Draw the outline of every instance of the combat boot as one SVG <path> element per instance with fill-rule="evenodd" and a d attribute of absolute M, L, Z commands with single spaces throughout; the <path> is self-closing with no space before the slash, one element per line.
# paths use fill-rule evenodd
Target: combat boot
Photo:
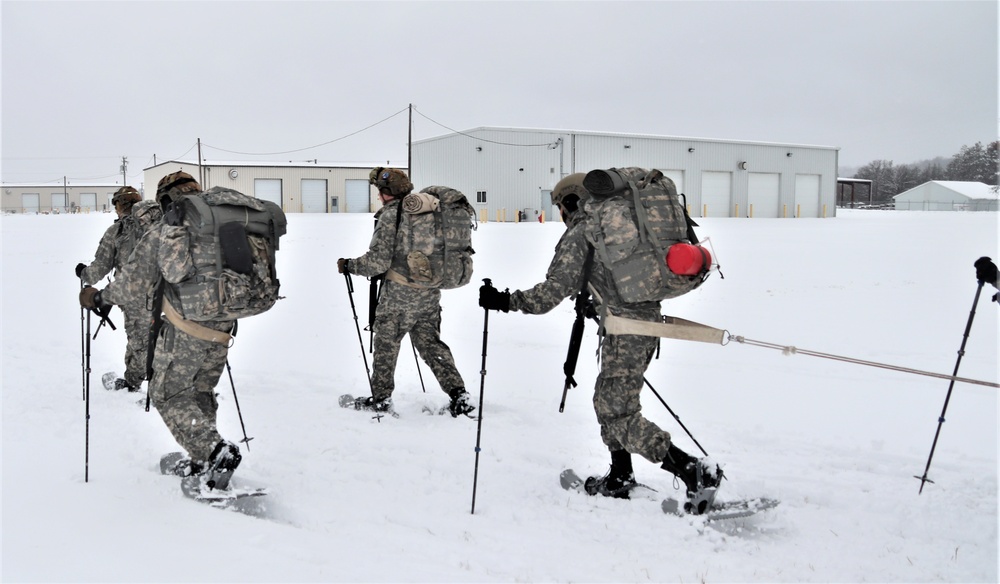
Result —
<path fill-rule="evenodd" d="M 630 491 L 637 485 L 633 471 L 630 453 L 625 450 L 611 451 L 612 463 L 607 474 L 602 477 L 593 476 L 586 479 L 583 489 L 590 495 L 599 495 L 617 498 L 628 499 Z"/>
<path fill-rule="evenodd" d="M 693 457 L 671 444 L 663 461 L 661 467 L 675 475 L 685 484 L 687 497 L 685 509 L 688 513 L 701 514 L 708 510 L 713 504 L 717 490 L 723 476 L 723 472 L 719 466 L 707 458 L 697 459 Z"/>

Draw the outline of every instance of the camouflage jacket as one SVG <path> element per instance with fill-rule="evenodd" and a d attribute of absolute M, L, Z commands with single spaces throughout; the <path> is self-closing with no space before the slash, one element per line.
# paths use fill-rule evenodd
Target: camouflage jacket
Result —
<path fill-rule="evenodd" d="M 529 314 L 541 314 L 551 311 L 564 299 L 580 292 L 583 281 L 585 264 L 589 254 L 589 245 L 584 235 L 583 212 L 578 212 L 571 217 L 569 226 L 557 244 L 544 281 L 527 290 L 512 292 L 510 300 L 510 309 Z M 611 283 L 611 273 L 598 261 L 591 257 L 590 286 L 600 295 L 610 312 L 616 315 L 644 320 L 657 320 L 660 312 L 660 302 L 650 302 L 638 304 L 626 304 L 620 298 Z"/>
<path fill-rule="evenodd" d="M 387 203 L 375 214 L 376 226 L 367 252 L 361 256 L 350 260 L 349 268 L 351 273 L 367 277 L 377 276 L 385 273 L 399 260 L 405 265 L 405 253 L 397 243 L 403 237 L 397 237 L 405 234 L 406 226 L 405 213 L 404 218 L 400 223 L 398 231 L 396 227 L 397 215 L 401 210 L 400 198 Z"/>
<path fill-rule="evenodd" d="M 99 281 L 114 270 L 116 277 L 132 250 L 135 239 L 130 232 L 133 222 L 128 220 L 127 218 L 118 219 L 107 229 L 101 239 L 93 261 L 83 271 L 81 275 L 84 281 L 89 284 L 93 284 Z"/>
<path fill-rule="evenodd" d="M 117 305 L 130 304 L 141 304 L 149 308 L 153 305 L 153 296 L 161 278 L 169 285 L 181 282 L 194 274 L 195 270 L 190 253 L 189 233 L 186 228 L 179 226 L 171 226 L 161 222 L 152 225 L 139 241 L 129 259 L 120 271 L 119 276 L 102 291 L 102 299 L 106 302 Z M 200 323 L 218 330 L 227 330 L 231 325 L 231 321 L 219 322 L 221 327 L 214 326 L 217 323 Z"/>

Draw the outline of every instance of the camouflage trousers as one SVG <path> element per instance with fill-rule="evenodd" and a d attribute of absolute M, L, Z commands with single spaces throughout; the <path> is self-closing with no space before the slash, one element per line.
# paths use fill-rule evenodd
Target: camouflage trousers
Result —
<path fill-rule="evenodd" d="M 125 366 L 124 379 L 133 387 L 138 388 L 145 378 L 148 347 L 148 338 L 151 315 L 150 311 L 141 306 L 134 306 L 130 305 L 121 307 L 122 311 L 127 342 L 124 362 Z"/>
<path fill-rule="evenodd" d="M 641 411 L 640 394 L 644 384 L 643 377 L 655 351 L 658 338 L 638 335 L 606 335 L 603 340 L 601 351 L 601 370 L 596 383 L 593 401 L 603 440 L 610 451 L 623 450 L 641 455 L 649 461 L 659 463 L 665 456 L 670 444 L 670 434 L 642 416 Z"/>
<path fill-rule="evenodd" d="M 196 339 L 178 330 L 168 322 L 164 321 L 156 346 L 153 364 L 154 372 L 148 389 L 151 400 L 176 441 L 195 460 L 207 461 L 218 441 L 223 440 L 216 428 L 216 416 L 218 405 L 215 395 L 215 389 L 227 361 L 228 347 L 218 343 Z M 232 327 L 232 322 L 218 323 L 202 323 L 216 330 L 229 331 Z"/>
<path fill-rule="evenodd" d="M 464 383 L 458 371 L 450 348 L 440 338 L 441 311 L 439 290 L 422 290 L 387 281 L 384 286 L 377 310 L 374 325 L 372 388 L 374 397 L 378 399 L 391 396 L 394 390 L 395 369 L 403 337 L 409 334 L 412 344 L 433 373 L 443 391 L 447 393 L 456 388 L 464 388 Z"/>

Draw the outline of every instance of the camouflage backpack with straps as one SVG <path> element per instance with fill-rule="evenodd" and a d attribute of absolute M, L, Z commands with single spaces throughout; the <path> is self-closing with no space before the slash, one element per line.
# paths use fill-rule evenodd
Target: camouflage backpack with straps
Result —
<path fill-rule="evenodd" d="M 189 238 L 189 250 L 194 273 L 180 283 L 167 285 L 165 293 L 171 304 L 186 320 L 197 321 L 232 320 L 260 314 L 270 309 L 278 299 L 279 285 L 275 264 L 275 252 L 278 248 L 280 239 L 287 231 L 286 216 L 278 205 L 269 201 L 257 199 L 224 187 L 214 187 L 205 192 L 181 196 L 171 204 L 175 207 L 163 217 L 166 223 L 185 227 Z"/>
<path fill-rule="evenodd" d="M 408 194 L 402 200 L 398 211 L 406 223 L 397 234 L 397 251 L 391 270 L 404 278 L 407 284 L 416 287 L 440 289 L 454 289 L 468 284 L 472 277 L 473 269 L 471 234 L 475 227 L 475 212 L 462 192 L 452 188 L 441 186 L 430 186 L 417 193 Z"/>
<path fill-rule="evenodd" d="M 584 208 L 586 213 L 584 230 L 587 241 L 594 248 L 594 256 L 608 271 L 618 296 L 624 303 L 637 303 L 663 300 L 680 296 L 700 286 L 708 276 L 712 258 L 700 245 L 692 227 L 697 225 L 691 220 L 677 193 L 675 183 L 659 171 L 631 167 L 590 171 L 584 179 L 584 186 L 591 195 Z M 685 251 L 694 248 L 698 256 L 698 268 L 677 274 L 667 266 L 672 247 L 683 243 Z"/>

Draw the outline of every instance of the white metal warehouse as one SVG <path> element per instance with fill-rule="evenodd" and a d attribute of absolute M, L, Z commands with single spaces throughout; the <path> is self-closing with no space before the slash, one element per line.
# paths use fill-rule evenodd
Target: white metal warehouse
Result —
<path fill-rule="evenodd" d="M 559 217 L 550 206 L 549 192 L 564 175 L 601 168 L 637 166 L 658 169 L 675 181 L 679 192 L 684 193 L 692 217 L 830 217 L 835 215 L 838 157 L 837 147 L 559 130 L 481 127 L 412 143 L 412 179 L 417 188 L 437 184 L 458 188 L 488 219 L 511 220 L 517 211 L 524 211 L 529 221 L 544 211 L 545 217 Z"/>
<path fill-rule="evenodd" d="M 981 182 L 967 181 L 929 181 L 893 197 L 895 210 L 937 211 L 999 211 L 997 188 Z"/>

